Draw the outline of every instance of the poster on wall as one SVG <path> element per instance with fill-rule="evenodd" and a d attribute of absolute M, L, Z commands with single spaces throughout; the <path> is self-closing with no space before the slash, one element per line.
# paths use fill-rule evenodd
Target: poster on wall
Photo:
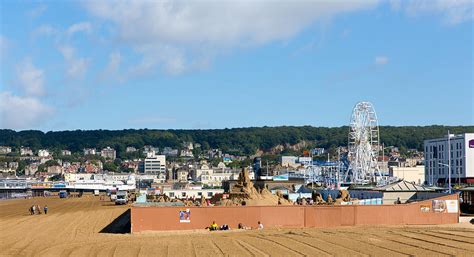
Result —
<path fill-rule="evenodd" d="M 444 200 L 432 200 L 432 207 L 434 212 L 438 213 L 442 213 L 446 212 L 446 201 Z"/>
<path fill-rule="evenodd" d="M 422 212 L 426 213 L 431 211 L 431 209 L 429 205 L 421 205 L 420 208 L 421 212 Z"/>
<path fill-rule="evenodd" d="M 456 200 L 446 200 L 446 205 L 447 213 L 458 213 L 459 210 L 458 205 L 458 201 Z"/>
<path fill-rule="evenodd" d="M 188 209 L 184 210 L 181 210 L 179 213 L 180 224 L 181 223 L 190 223 L 190 210 Z"/>

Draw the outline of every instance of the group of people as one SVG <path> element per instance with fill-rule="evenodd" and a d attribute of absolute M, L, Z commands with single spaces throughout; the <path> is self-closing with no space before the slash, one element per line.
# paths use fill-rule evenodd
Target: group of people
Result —
<path fill-rule="evenodd" d="M 211 225 L 207 228 L 211 231 L 224 230 L 230 230 L 230 227 L 227 225 L 229 224 L 223 224 L 222 226 L 218 226 L 216 222 L 214 220 Z M 248 227 L 241 223 L 238 224 L 238 229 L 253 229 L 250 227 Z M 257 223 L 257 228 L 255 229 L 261 230 L 265 227 L 263 225 L 259 220 Z"/>
<path fill-rule="evenodd" d="M 29 209 L 30 214 L 32 215 L 39 214 L 37 215 L 42 214 L 41 210 L 41 206 L 39 205 L 32 205 Z M 43 208 L 44 215 L 45 214 L 49 213 L 48 212 L 48 207 L 46 204 Z"/>
<path fill-rule="evenodd" d="M 311 198 L 306 198 L 302 197 L 300 198 L 301 197 L 297 198 L 296 202 L 294 202 L 294 205 L 314 205 L 314 200 Z"/>

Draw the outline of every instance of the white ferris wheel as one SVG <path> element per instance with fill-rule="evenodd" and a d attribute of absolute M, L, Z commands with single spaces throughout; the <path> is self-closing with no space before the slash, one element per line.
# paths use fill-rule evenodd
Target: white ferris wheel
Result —
<path fill-rule="evenodd" d="M 364 184 L 373 182 L 373 183 L 377 182 L 377 175 L 379 175 L 377 162 L 380 142 L 379 141 L 379 131 L 378 122 L 375 110 L 373 106 L 370 102 L 360 102 L 355 105 L 352 114 L 350 124 L 348 140 L 348 158 L 350 164 L 346 178 L 348 181 L 356 184 Z"/>

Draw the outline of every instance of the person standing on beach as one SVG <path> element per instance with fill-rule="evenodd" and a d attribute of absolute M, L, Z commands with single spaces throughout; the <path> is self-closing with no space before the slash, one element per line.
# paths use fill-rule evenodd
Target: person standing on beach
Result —
<path fill-rule="evenodd" d="M 46 215 L 48 211 L 48 208 L 46 204 L 44 207 L 44 214 Z"/>
<path fill-rule="evenodd" d="M 263 225 L 259 220 L 258 222 L 258 228 L 256 229 L 261 230 L 263 230 L 264 226 Z"/>
<path fill-rule="evenodd" d="M 37 205 L 38 215 L 42 214 L 41 213 L 41 209 L 40 205 Z"/>
<path fill-rule="evenodd" d="M 32 208 L 32 214 L 33 216 L 36 212 L 36 205 L 34 205 L 30 208 Z"/>

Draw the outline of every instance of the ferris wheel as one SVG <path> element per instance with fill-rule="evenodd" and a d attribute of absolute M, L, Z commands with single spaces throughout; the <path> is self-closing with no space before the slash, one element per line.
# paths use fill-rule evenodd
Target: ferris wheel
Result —
<path fill-rule="evenodd" d="M 377 162 L 380 142 L 379 141 L 379 130 L 377 117 L 373 105 L 369 102 L 360 102 L 355 105 L 352 114 L 350 124 L 348 140 L 348 158 L 350 162 L 349 168 L 346 174 L 346 180 L 356 184 L 364 184 L 373 182 L 377 182 L 376 176 L 379 174 Z"/>

